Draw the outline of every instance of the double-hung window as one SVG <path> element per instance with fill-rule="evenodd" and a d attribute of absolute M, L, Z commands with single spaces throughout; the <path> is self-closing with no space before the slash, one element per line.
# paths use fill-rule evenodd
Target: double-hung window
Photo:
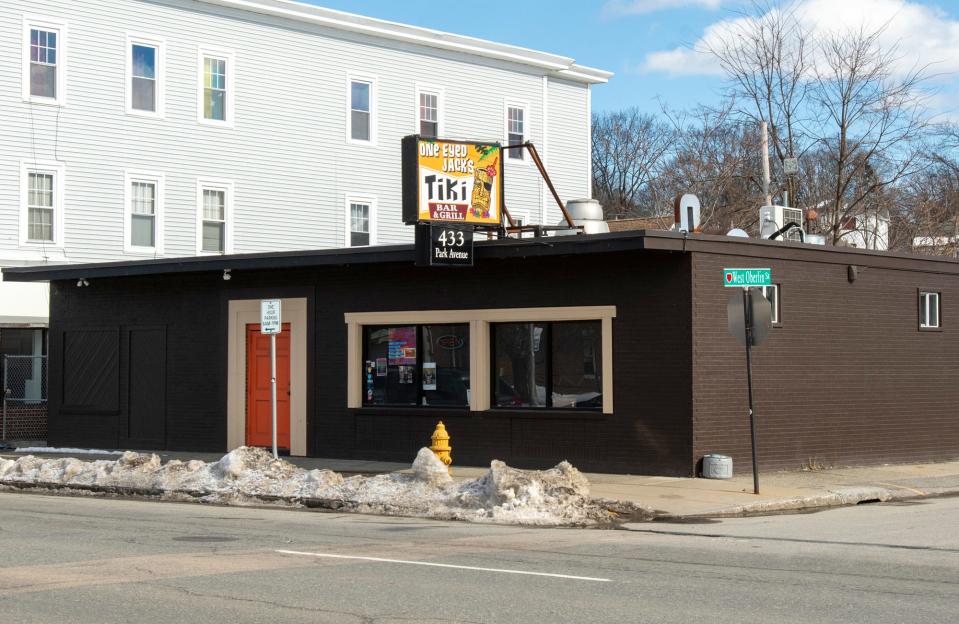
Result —
<path fill-rule="evenodd" d="M 213 125 L 232 126 L 235 117 L 234 104 L 234 57 L 232 53 L 200 50 L 199 56 L 198 115 L 201 122 Z"/>
<path fill-rule="evenodd" d="M 349 229 L 347 237 L 347 243 L 349 247 L 365 246 L 373 244 L 373 202 L 369 200 L 348 199 L 347 204 L 348 212 L 347 217 Z"/>
<path fill-rule="evenodd" d="M 128 113 L 163 116 L 163 97 L 164 87 L 163 82 L 164 62 L 162 45 L 159 41 L 130 37 L 127 45 L 128 63 L 128 84 L 127 109 Z"/>
<path fill-rule="evenodd" d="M 224 254 L 232 252 L 231 218 L 233 189 L 231 183 L 211 182 L 201 181 L 198 186 L 198 253 L 205 254 Z"/>
<path fill-rule="evenodd" d="M 492 355 L 494 374 L 492 381 L 492 404 L 496 407 L 586 409 L 599 409 L 603 407 L 602 356 L 602 322 L 588 321 L 497 323 L 491 325 Z"/>
<path fill-rule="evenodd" d="M 418 91 L 418 104 L 417 109 L 418 131 L 421 136 L 428 137 L 438 137 L 440 130 L 439 118 L 440 112 L 440 97 L 438 93 L 427 91 Z"/>
<path fill-rule="evenodd" d="M 28 218 L 27 222 L 28 240 L 34 242 L 54 242 L 54 210 L 55 189 L 54 185 L 55 177 L 54 173 L 28 172 Z"/>
<path fill-rule="evenodd" d="M 126 196 L 125 251 L 132 253 L 148 253 L 156 255 L 162 252 L 162 210 L 163 180 L 162 176 L 128 171 L 125 176 Z"/>
<path fill-rule="evenodd" d="M 23 96 L 24 100 L 54 104 L 65 104 L 65 50 L 66 28 L 64 24 L 54 22 L 25 20 L 23 26 L 24 37 L 23 64 Z"/>
<path fill-rule="evenodd" d="M 20 244 L 25 245 L 37 244 L 61 246 L 63 242 L 63 196 L 65 169 L 61 162 L 38 162 L 30 161 L 21 163 L 21 211 Z"/>
<path fill-rule="evenodd" d="M 349 82 L 349 102 L 348 137 L 351 142 L 368 143 L 373 143 L 375 135 L 374 100 L 374 80 L 351 78 Z"/>
<path fill-rule="evenodd" d="M 507 145 L 519 145 L 525 143 L 526 129 L 526 121 L 525 108 L 519 106 L 507 105 L 506 111 L 507 141 Z M 512 149 L 507 151 L 507 156 L 509 159 L 524 160 L 524 154 L 522 149 Z"/>
<path fill-rule="evenodd" d="M 922 291 L 919 294 L 919 325 L 920 329 L 937 329 L 941 327 L 940 310 L 940 292 Z"/>

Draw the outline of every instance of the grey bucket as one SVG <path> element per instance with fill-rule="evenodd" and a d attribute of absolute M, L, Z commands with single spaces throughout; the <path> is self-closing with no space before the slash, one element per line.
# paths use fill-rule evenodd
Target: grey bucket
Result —
<path fill-rule="evenodd" d="M 732 458 L 728 456 L 716 454 L 706 454 L 703 458 L 702 474 L 704 478 L 717 479 L 730 479 L 733 475 L 733 465 Z"/>

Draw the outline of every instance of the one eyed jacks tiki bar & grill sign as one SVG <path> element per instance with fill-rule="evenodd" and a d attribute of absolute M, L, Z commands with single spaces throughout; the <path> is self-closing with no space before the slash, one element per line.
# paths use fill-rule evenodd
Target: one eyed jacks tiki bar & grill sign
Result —
<path fill-rule="evenodd" d="M 503 202 L 503 167 L 499 144 L 470 142 L 428 138 L 412 135 L 402 139 L 403 211 L 403 221 L 408 224 L 432 222 L 450 222 L 495 227 L 500 226 Z"/>

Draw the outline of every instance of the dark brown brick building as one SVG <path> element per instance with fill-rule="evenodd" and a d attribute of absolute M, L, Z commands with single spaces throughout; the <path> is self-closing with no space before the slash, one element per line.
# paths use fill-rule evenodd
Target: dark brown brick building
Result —
<path fill-rule="evenodd" d="M 771 336 L 753 352 L 761 467 L 794 469 L 808 463 L 835 464 L 941 460 L 959 458 L 959 331 L 951 322 L 959 296 L 959 264 L 954 260 L 711 236 L 642 231 L 587 236 L 477 242 L 475 267 L 464 269 L 415 268 L 412 246 L 154 260 L 124 263 L 4 269 L 4 280 L 50 280 L 50 445 L 217 451 L 262 439 L 262 351 L 257 342 L 260 298 L 282 298 L 285 330 L 278 381 L 291 454 L 409 461 L 442 418 L 452 435 L 456 464 L 484 464 L 495 457 L 520 466 L 549 466 L 565 458 L 584 470 L 692 476 L 703 453 L 732 454 L 738 472 L 750 468 L 744 351 L 727 332 L 726 304 L 733 291 L 722 286 L 723 267 L 771 267 L 778 313 Z"/>

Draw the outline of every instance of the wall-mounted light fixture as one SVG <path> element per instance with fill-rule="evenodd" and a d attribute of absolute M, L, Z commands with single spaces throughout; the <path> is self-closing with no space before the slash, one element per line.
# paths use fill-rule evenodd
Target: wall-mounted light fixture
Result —
<path fill-rule="evenodd" d="M 76 285 L 78 287 L 88 287 L 89 283 L 87 279 L 85 278 L 79 278 Z"/>
<path fill-rule="evenodd" d="M 859 272 L 859 267 L 856 265 L 848 265 L 847 270 L 847 278 L 850 284 L 857 280 Z"/>
<path fill-rule="evenodd" d="M 229 281 L 231 278 L 231 269 L 225 269 L 223 270 L 222 279 L 225 281 Z"/>

